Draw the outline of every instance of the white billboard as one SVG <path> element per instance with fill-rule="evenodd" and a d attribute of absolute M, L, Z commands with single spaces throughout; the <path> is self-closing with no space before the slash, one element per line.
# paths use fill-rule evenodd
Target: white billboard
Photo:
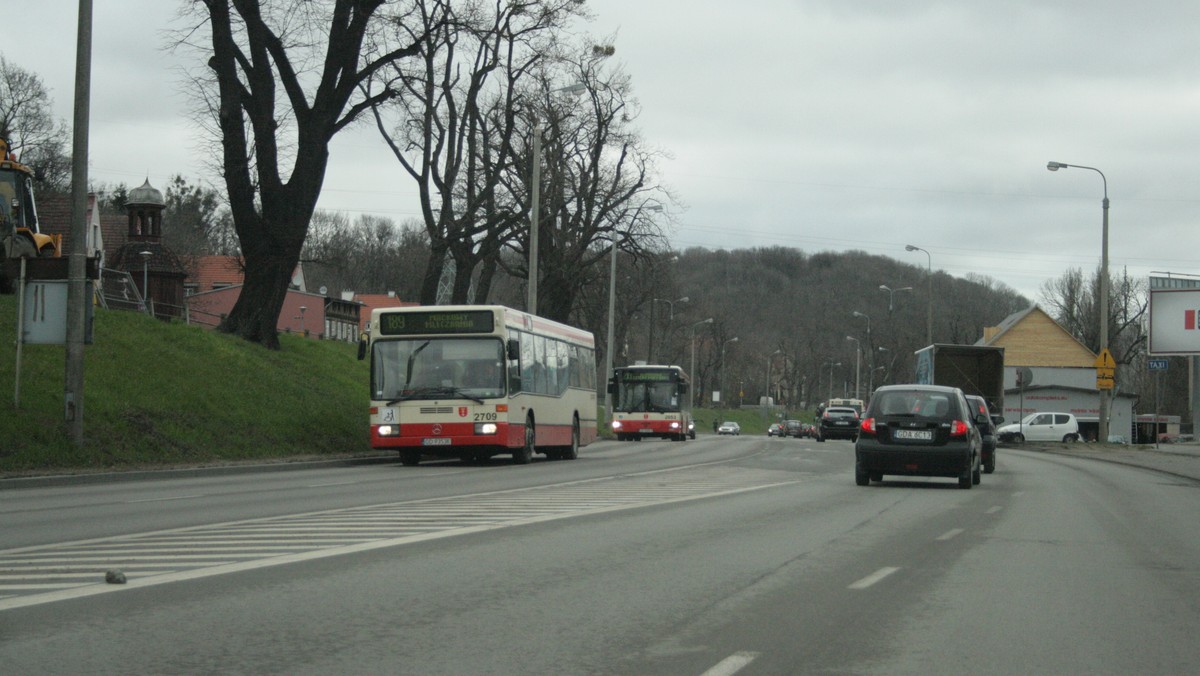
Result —
<path fill-rule="evenodd" d="M 1156 289 L 1152 287 L 1150 291 L 1149 322 L 1149 355 L 1154 356 L 1179 355 L 1193 355 L 1200 354 L 1200 289 Z"/>

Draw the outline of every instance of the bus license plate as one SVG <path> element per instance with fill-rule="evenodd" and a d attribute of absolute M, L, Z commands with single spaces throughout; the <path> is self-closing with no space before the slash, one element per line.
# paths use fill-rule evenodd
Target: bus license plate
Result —
<path fill-rule="evenodd" d="M 927 430 L 895 430 L 895 436 L 897 439 L 916 440 L 923 440 L 925 441 L 932 440 L 933 436 L 931 431 Z"/>
<path fill-rule="evenodd" d="M 434 446 L 451 445 L 451 439 L 446 437 L 440 438 L 424 438 L 422 443 L 426 446 Z"/>
<path fill-rule="evenodd" d="M 639 430 L 639 432 L 645 434 L 649 434 L 654 432 L 654 430 L 650 428 L 643 428 Z"/>

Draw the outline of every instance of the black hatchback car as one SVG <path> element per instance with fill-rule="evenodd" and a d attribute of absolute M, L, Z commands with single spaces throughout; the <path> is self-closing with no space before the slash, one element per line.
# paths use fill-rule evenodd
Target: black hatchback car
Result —
<path fill-rule="evenodd" d="M 827 439 L 855 439 L 859 432 L 860 419 L 857 411 L 851 407 L 832 406 L 824 409 L 817 424 L 817 442 L 823 442 Z"/>
<path fill-rule="evenodd" d="M 988 422 L 978 424 L 981 435 L 981 460 L 984 473 L 990 474 L 994 472 L 996 464 L 996 453 L 997 441 L 996 432 L 997 426 L 1004 422 L 1004 417 L 992 414 L 986 401 L 983 397 L 974 395 L 966 395 L 967 402 L 972 408 L 974 413 L 981 413 L 988 417 Z"/>
<path fill-rule="evenodd" d="M 890 385 L 876 390 L 864 415 L 855 446 L 855 478 L 858 486 L 867 486 L 872 481 L 881 481 L 883 475 L 957 477 L 960 488 L 969 489 L 981 481 L 981 436 L 978 428 L 988 417 L 974 412 L 959 388 L 929 385 Z"/>

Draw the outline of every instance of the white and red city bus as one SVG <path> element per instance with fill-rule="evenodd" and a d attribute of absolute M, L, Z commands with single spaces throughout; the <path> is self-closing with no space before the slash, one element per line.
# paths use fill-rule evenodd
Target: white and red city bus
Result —
<path fill-rule="evenodd" d="M 553 459 L 572 459 L 597 436 L 596 367 L 594 335 L 583 330 L 501 306 L 417 306 L 374 310 L 358 356 L 370 355 L 370 438 L 373 449 L 398 449 L 403 465 L 416 465 L 424 456 L 457 457 L 467 461 L 484 460 L 496 454 L 510 453 L 517 464 L 529 463 L 535 451 Z"/>
<path fill-rule="evenodd" d="M 618 440 L 640 440 L 645 437 L 657 437 L 680 441 L 696 437 L 692 418 L 688 376 L 681 367 L 665 365 L 636 365 L 615 368 L 608 385 L 613 403 L 611 427 Z"/>

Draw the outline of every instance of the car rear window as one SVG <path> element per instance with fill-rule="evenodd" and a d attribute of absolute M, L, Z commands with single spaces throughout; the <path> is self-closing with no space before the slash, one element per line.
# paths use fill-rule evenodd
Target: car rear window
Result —
<path fill-rule="evenodd" d="M 909 391 L 876 393 L 878 403 L 875 411 L 878 416 L 907 416 L 950 420 L 958 417 L 957 408 L 948 394 L 937 392 Z"/>

